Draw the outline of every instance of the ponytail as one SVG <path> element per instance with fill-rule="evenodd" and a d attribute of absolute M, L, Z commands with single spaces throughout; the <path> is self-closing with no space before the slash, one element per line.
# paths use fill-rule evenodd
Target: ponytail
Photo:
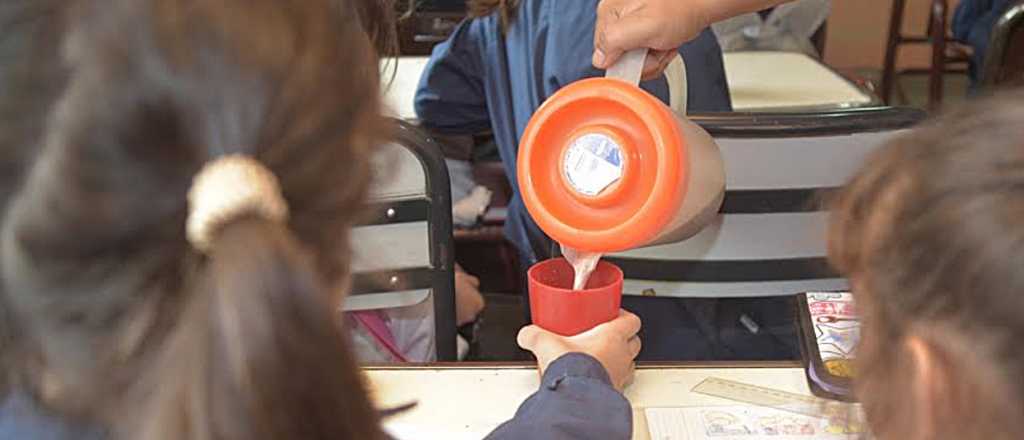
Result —
<path fill-rule="evenodd" d="M 119 0 L 108 2 L 74 2 L 65 42 L 69 78 L 48 118 L 43 142 L 27 180 L 6 210 L 0 240 L 1 326 L 15 322 L 16 349 L 10 367 L 18 387 L 37 397 L 48 410 L 101 424 L 117 438 L 159 440 L 381 439 L 383 435 L 340 324 L 339 303 L 324 285 L 341 281 L 349 266 L 348 232 L 364 203 L 371 149 L 377 140 L 379 87 L 369 39 L 357 7 L 358 1 L 314 0 L 290 1 L 284 15 L 281 0 L 228 0 L 210 3 L 182 0 Z M 197 172 L 212 159 L 233 154 L 247 156 L 274 172 L 291 212 L 287 221 L 245 214 L 219 225 L 200 253 L 186 235 L 189 188 Z M 0 327 L 0 349 L 8 353 Z"/>
<path fill-rule="evenodd" d="M 336 305 L 313 270 L 314 264 L 284 225 L 249 216 L 221 227 L 205 261 L 197 271 L 191 295 L 164 351 L 157 356 L 152 397 L 127 438 L 150 440 L 208 439 L 229 440 L 258 439 L 382 439 L 377 415 L 365 397 L 365 389 L 341 329 L 333 318 Z"/>

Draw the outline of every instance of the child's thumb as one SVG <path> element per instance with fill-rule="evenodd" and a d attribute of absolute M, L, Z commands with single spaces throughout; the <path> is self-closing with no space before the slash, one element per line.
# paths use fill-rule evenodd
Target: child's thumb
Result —
<path fill-rule="evenodd" d="M 530 325 L 522 328 L 518 334 L 517 339 L 517 344 L 522 348 L 526 350 L 532 351 L 535 349 L 539 342 L 546 332 L 535 325 Z"/>

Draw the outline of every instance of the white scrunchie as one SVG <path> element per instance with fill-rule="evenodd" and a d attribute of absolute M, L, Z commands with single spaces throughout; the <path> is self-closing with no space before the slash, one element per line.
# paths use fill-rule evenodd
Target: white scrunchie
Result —
<path fill-rule="evenodd" d="M 227 155 L 208 163 L 194 178 L 188 194 L 189 212 L 186 225 L 186 236 L 190 244 L 196 249 L 204 253 L 209 251 L 216 231 L 227 223 L 245 215 L 257 215 L 269 220 L 285 223 L 288 218 L 288 206 L 281 193 L 279 182 L 275 175 L 264 165 L 252 158 L 242 155 Z"/>

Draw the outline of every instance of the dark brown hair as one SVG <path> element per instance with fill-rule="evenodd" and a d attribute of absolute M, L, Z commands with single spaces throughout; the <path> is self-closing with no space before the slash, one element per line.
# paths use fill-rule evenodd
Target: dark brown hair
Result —
<path fill-rule="evenodd" d="M 0 212 L 4 212 L 10 197 L 19 187 L 28 167 L 39 148 L 47 113 L 53 101 L 62 89 L 65 79 L 64 70 L 56 61 L 63 22 L 59 0 L 8 0 L 0 9 L 0 69 L 0 90 L 4 90 L 0 105 L 0 195 Z M 0 401 L 5 394 L 7 380 L 7 358 L 13 351 L 13 333 L 15 326 L 4 301 L 0 284 Z"/>
<path fill-rule="evenodd" d="M 467 0 L 468 15 L 473 18 L 485 17 L 497 13 L 499 16 L 499 22 L 503 31 L 507 30 L 507 28 L 515 19 L 520 2 L 520 0 Z"/>
<path fill-rule="evenodd" d="M 364 29 L 369 36 L 378 56 L 399 56 L 399 50 L 396 26 L 397 22 L 395 2 L 391 0 L 354 0 Z"/>
<path fill-rule="evenodd" d="M 1024 93 L 1017 91 L 995 99 L 972 103 L 898 138 L 872 156 L 837 199 L 829 236 L 830 255 L 837 268 L 849 277 L 863 317 L 863 338 L 858 354 L 858 392 L 878 438 L 907 438 L 924 427 L 911 425 L 913 412 L 924 405 L 908 400 L 915 367 L 904 343 L 911 335 L 924 341 L 936 356 L 942 398 L 930 403 L 936 425 L 929 431 L 943 438 L 1016 438 L 1024 427 L 1024 351 L 1019 348 L 1024 336 L 1024 150 Z"/>
<path fill-rule="evenodd" d="M 383 437 L 338 319 L 341 283 L 349 269 L 348 231 L 365 199 L 371 150 L 383 131 L 378 110 L 377 62 L 364 28 L 375 29 L 365 3 L 330 0 L 115 0 L 79 3 L 71 13 L 64 51 L 71 76 L 51 115 L 40 154 L 23 189 L 13 199 L 2 228 L 4 310 L 16 320 L 16 343 L 10 368 L 19 383 L 53 409 L 102 424 L 122 439 L 377 439 Z M 185 240 L 186 193 L 196 172 L 213 158 L 236 152 L 261 160 L 279 179 L 292 216 L 286 226 L 254 217 L 240 219 L 222 227 L 207 255 L 194 251 Z"/>

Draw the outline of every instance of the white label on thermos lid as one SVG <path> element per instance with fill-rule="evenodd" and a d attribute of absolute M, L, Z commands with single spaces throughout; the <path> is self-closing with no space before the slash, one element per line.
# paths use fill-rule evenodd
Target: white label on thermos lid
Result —
<path fill-rule="evenodd" d="M 620 147 L 609 137 L 603 134 L 593 133 L 581 136 L 574 141 L 564 155 L 564 172 L 570 185 L 578 192 L 590 196 L 595 196 L 617 181 L 622 177 L 622 155 Z"/>

